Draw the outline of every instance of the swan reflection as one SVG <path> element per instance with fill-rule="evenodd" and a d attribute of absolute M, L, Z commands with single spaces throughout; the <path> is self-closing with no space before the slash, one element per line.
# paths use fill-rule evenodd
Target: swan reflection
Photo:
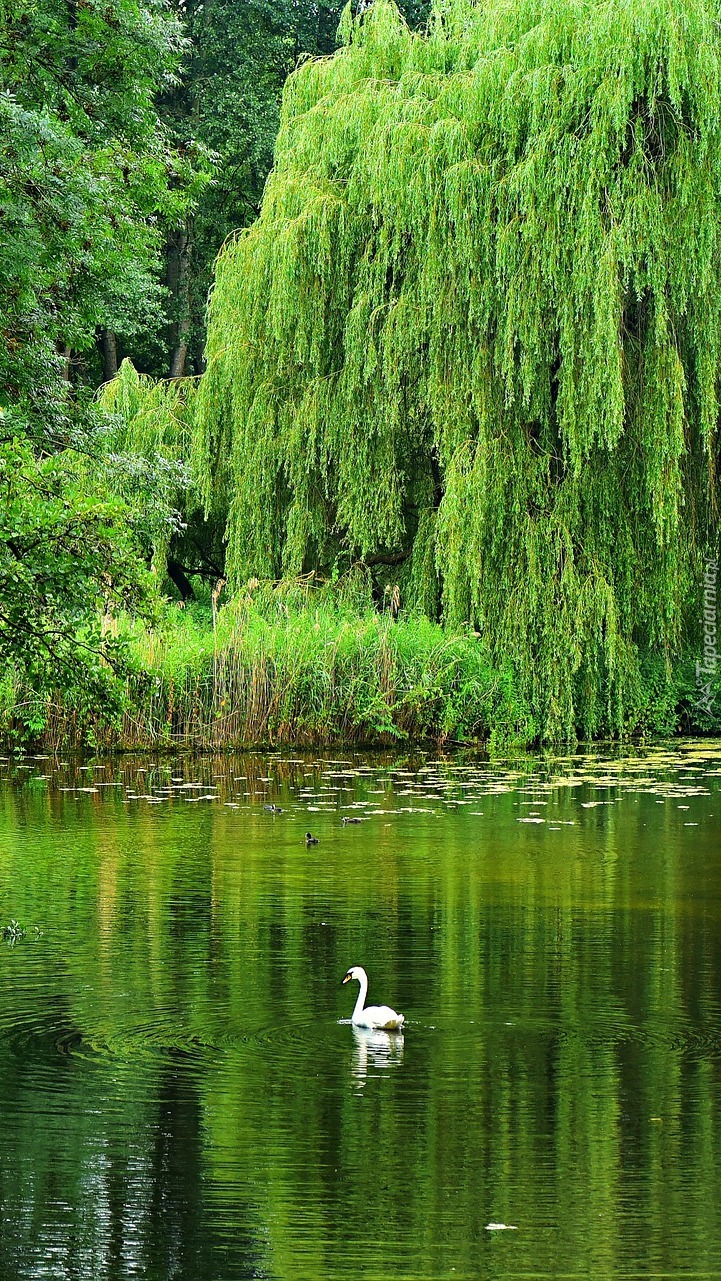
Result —
<path fill-rule="evenodd" d="M 403 1058 L 404 1037 L 401 1031 L 389 1031 L 365 1028 L 353 1025 L 352 1030 L 354 1041 L 351 1070 L 353 1075 L 362 1087 L 365 1082 L 369 1070 L 386 1070 L 400 1065 Z"/>

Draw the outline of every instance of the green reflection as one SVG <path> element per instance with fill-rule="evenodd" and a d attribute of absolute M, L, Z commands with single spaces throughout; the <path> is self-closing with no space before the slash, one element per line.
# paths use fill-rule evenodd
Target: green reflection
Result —
<path fill-rule="evenodd" d="M 0 1095 L 2 1102 L 0 1263 L 4 1277 L 382 1277 L 708 1275 L 721 1272 L 719 1149 L 721 818 L 718 753 L 709 745 L 623 757 L 523 761 L 509 767 L 468 760 L 213 758 L 168 762 L 97 762 L 90 771 L 39 760 L 10 768 L 0 790 L 0 911 L 27 926 L 26 937 L 0 951 Z M 393 1003 L 408 1019 L 403 1040 L 366 1041 L 346 1025 L 353 998 L 338 982 L 353 962 L 369 969 L 372 999 Z M 308 849 L 302 837 L 310 822 L 321 842 Z M 262 808 L 271 798 L 284 812 L 274 817 Z M 340 824 L 348 813 L 364 817 L 359 825 Z"/>

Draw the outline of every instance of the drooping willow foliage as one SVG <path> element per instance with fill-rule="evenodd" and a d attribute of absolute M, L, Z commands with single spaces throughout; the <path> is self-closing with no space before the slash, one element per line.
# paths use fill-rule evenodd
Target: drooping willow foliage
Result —
<path fill-rule="evenodd" d="M 97 399 L 101 407 L 115 417 L 116 429 L 113 442 L 117 448 L 132 451 L 151 458 L 161 455 L 187 461 L 192 449 L 191 406 L 197 384 L 193 378 L 157 380 L 137 372 L 130 360 L 124 359 L 116 377 L 101 387 Z"/>
<path fill-rule="evenodd" d="M 208 368 L 197 393 L 196 448 L 206 503 L 229 506 L 229 567 L 232 578 L 297 571 L 345 557 L 407 556 L 406 598 L 452 622 L 470 620 L 498 656 L 515 662 L 546 736 L 621 726 L 643 653 L 675 655 L 696 624 L 700 560 L 714 527 L 721 310 L 721 34 L 714 0 L 452 0 L 436 10 L 426 35 L 411 34 L 391 2 L 377 0 L 359 19 L 345 18 L 344 46 L 333 57 L 306 62 L 288 81 L 275 162 L 257 224 L 225 246 L 209 311 Z"/>
<path fill-rule="evenodd" d="M 112 416 L 113 430 L 107 443 L 113 470 L 113 483 L 129 505 L 131 519 L 144 543 L 148 544 L 155 571 L 163 576 L 172 534 L 180 528 L 179 507 L 188 513 L 198 501 L 194 493 L 188 461 L 192 452 L 192 410 L 196 388 L 195 379 L 157 380 L 138 373 L 127 358 L 115 377 L 100 389 L 97 398 L 100 408 Z"/>

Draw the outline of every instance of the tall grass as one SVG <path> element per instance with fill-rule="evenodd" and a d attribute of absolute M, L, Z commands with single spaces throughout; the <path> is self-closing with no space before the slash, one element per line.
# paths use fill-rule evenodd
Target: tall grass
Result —
<path fill-rule="evenodd" d="M 528 711 L 516 701 L 511 676 L 494 671 L 478 638 L 466 631 L 450 634 L 421 616 L 398 620 L 328 593 L 314 594 L 294 585 L 245 596 L 220 611 L 214 629 L 205 620 L 175 609 L 157 631 L 136 630 L 132 641 L 137 673 L 129 683 L 126 709 L 119 727 L 109 735 L 119 746 L 189 745 L 204 748 L 258 744 L 381 744 L 410 739 L 487 739 L 492 735 L 526 742 L 534 733 Z"/>
<path fill-rule="evenodd" d="M 31 694 L 6 673 L 0 681 L 0 737 L 7 743 L 34 743 L 46 749 L 181 749 L 214 750 L 283 744 L 381 746 L 419 741 L 485 743 L 492 747 L 529 746 L 538 742 L 537 720 L 520 693 L 510 664 L 502 671 L 492 664 L 480 638 L 469 629 L 446 630 L 421 615 L 378 612 L 361 584 L 318 590 L 304 579 L 271 587 L 253 583 L 223 608 L 166 606 L 153 628 L 130 619 L 120 620 L 130 667 L 112 706 Z M 626 727 L 627 736 L 721 731 L 721 715 L 711 723 L 694 711 L 693 663 L 669 676 L 661 659 L 644 661 Z M 715 705 L 721 707 L 721 680 Z"/>
<path fill-rule="evenodd" d="M 395 619 L 355 593 L 312 589 L 308 584 L 296 582 L 273 588 L 253 587 L 212 616 L 209 611 L 168 606 L 153 629 L 127 619 L 123 625 L 132 670 L 122 693 L 120 714 L 110 714 L 103 708 L 80 708 L 52 699 L 35 708 L 31 737 L 45 746 L 116 748 L 227 748 L 252 745 L 381 745 L 410 740 L 531 742 L 536 732 L 528 708 L 517 698 L 512 673 L 494 670 L 478 637 L 468 630 L 450 633 L 421 615 Z"/>

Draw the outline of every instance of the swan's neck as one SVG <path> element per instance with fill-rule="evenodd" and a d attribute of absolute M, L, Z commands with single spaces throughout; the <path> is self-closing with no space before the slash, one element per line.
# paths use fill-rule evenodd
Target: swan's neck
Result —
<path fill-rule="evenodd" d="M 352 1021 L 356 1020 L 362 1012 L 364 1007 L 368 989 L 368 980 L 366 974 L 364 973 L 359 979 L 359 991 L 352 1017 Z"/>

